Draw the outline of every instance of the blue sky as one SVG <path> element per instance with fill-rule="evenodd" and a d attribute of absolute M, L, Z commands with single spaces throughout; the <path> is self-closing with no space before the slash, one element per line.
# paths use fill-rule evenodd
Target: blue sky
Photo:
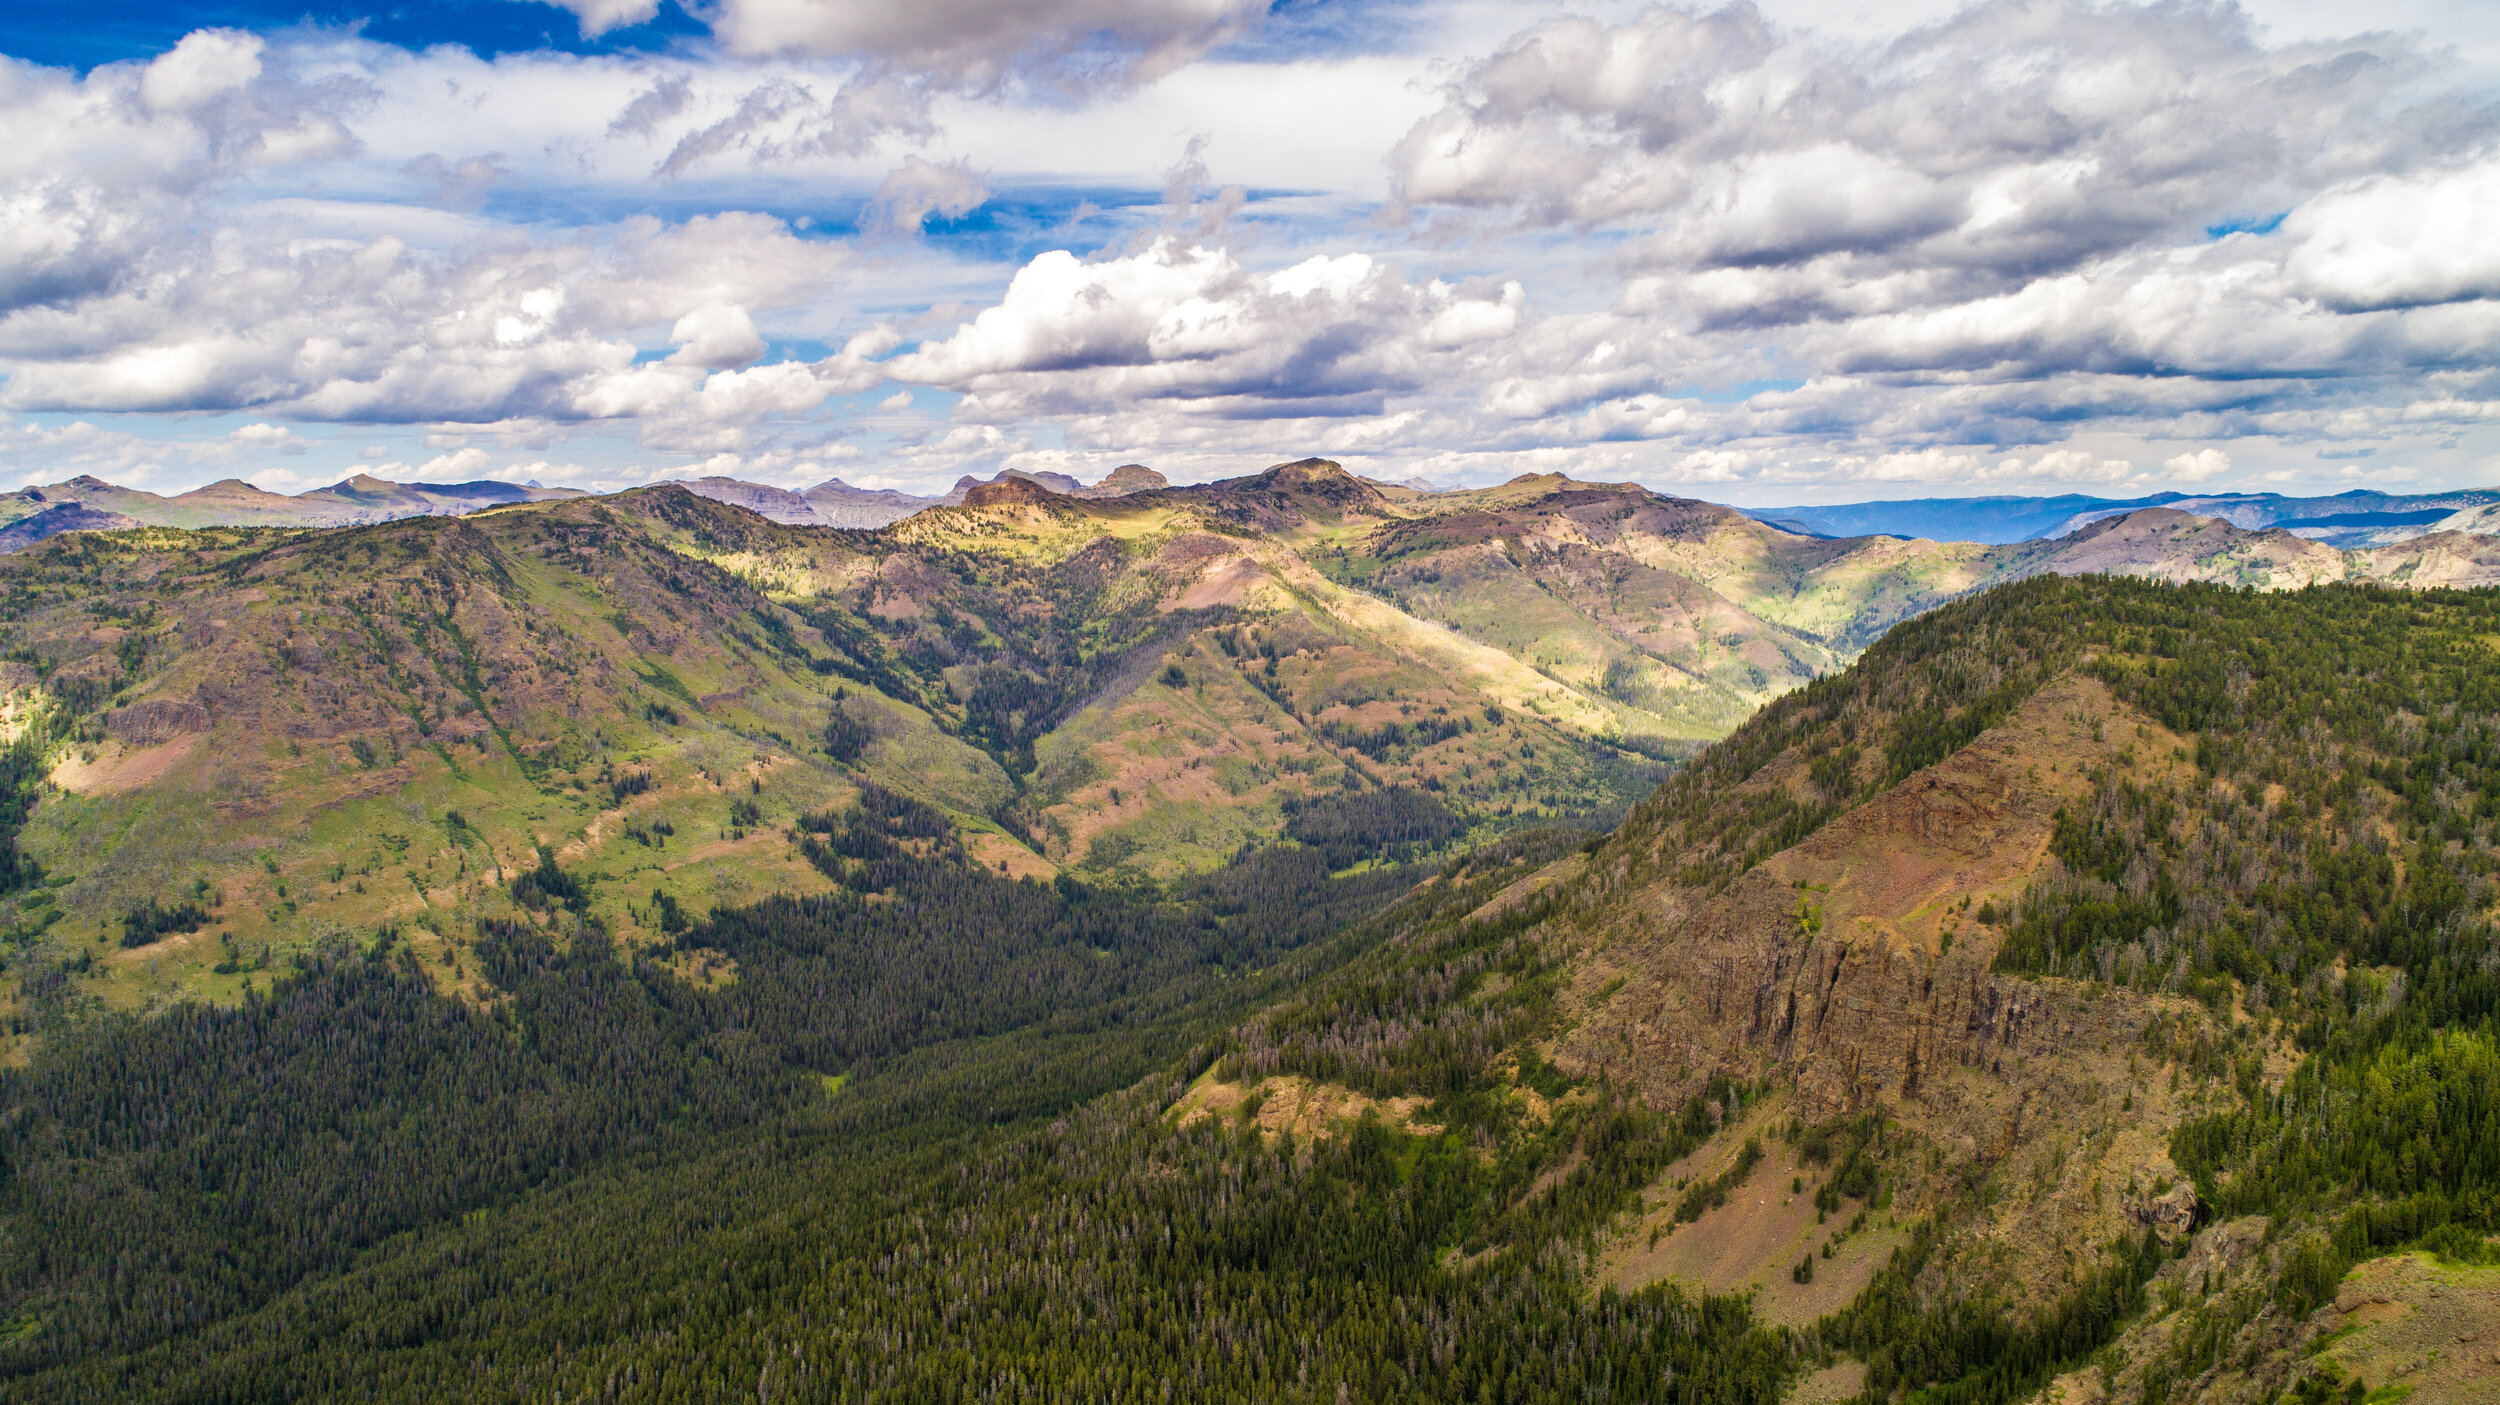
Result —
<path fill-rule="evenodd" d="M 2465 0 L 2389 0 L 2355 33 L 2345 5 L 1780 0 L 1725 9 L 1462 0 L 945 0 L 909 7 L 837 1 L 474 0 L 379 9 L 321 3 L 19 7 L 0 17 L 0 407 L 0 478 L 48 483 L 82 473 L 166 491 L 232 475 L 290 491 L 364 471 L 411 480 L 501 476 L 600 487 L 713 472 L 796 487 L 830 478 L 925 492 L 1009 465 L 1093 476 L 1136 460 L 1188 482 L 1320 452 L 1376 476 L 1477 484 L 1550 469 L 1750 504 L 1979 492 L 2425 489 L 2500 481 L 2500 18 Z"/>

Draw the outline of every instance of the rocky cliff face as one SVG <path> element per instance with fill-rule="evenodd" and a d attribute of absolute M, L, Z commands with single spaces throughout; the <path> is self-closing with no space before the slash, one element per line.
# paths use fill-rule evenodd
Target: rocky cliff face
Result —
<path fill-rule="evenodd" d="M 1793 1080 L 1801 1114 L 1819 1120 L 1890 1102 L 1948 1137 L 1976 1134 L 1962 1114 L 1974 1100 L 1999 1103 L 2049 1091 L 2027 1067 L 2076 1035 L 2083 1017 L 2042 985 L 1988 974 L 1999 931 L 1973 914 L 2014 899 L 2043 869 L 2056 809 L 2087 794 L 2085 770 L 2128 763 L 2155 772 L 2171 768 L 2176 738 L 2119 708 L 2096 681 L 2070 676 L 2041 690 L 2003 726 L 1749 871 L 1719 895 L 1664 882 L 1630 898 L 1607 932 L 1607 960 L 1637 974 L 1583 1029 L 1583 1057 L 1615 1061 L 1668 1097 L 1691 1091 L 1677 1085 L 1716 1070 Z M 1798 785 L 1804 776 L 1773 774 L 1764 785 Z"/>
<path fill-rule="evenodd" d="M 2054 865 L 2048 848 L 2058 808 L 2089 796 L 2095 770 L 2155 783 L 2190 777 L 2179 738 L 2117 703 L 2098 681 L 2069 672 L 2043 686 L 1999 725 L 1714 891 L 1669 877 L 1624 887 L 1599 904 L 1581 939 L 1573 986 L 1585 1012 L 1555 1052 L 1558 1064 L 1637 1086 L 1655 1106 L 1673 1106 L 1721 1073 L 1781 1088 L 1790 1115 L 1811 1126 L 1877 1113 L 1905 1135 L 1890 1170 L 1901 1224 L 1988 1179 L 2015 1190 L 1969 1218 L 1945 1276 L 2016 1301 L 2044 1301 L 2076 1263 L 2149 1224 L 2177 1235 L 2194 1223 L 2194 1193 L 2173 1191 L 2167 1134 L 2197 1104 L 2141 1056 L 2151 1032 L 2204 1015 L 2185 1001 L 1991 972 L 2004 929 L 1990 920 Z M 1747 784 L 1804 794 L 1813 784 L 1803 763 L 1783 755 Z"/>

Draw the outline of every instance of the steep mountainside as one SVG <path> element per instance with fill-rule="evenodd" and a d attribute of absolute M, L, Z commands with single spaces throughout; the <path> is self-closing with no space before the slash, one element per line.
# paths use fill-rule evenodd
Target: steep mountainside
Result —
<path fill-rule="evenodd" d="M 2500 1228 L 2500 594 L 2339 584 L 2291 593 L 2046 574 L 1959 601 L 1891 631 L 1854 664 L 1775 701 L 1672 777 L 1607 836 L 1527 831 L 1418 872 L 1332 874 L 1324 844 L 1269 851 L 1174 885 L 1018 882 L 996 872 L 942 814 L 877 785 L 765 838 L 822 878 L 817 892 L 609 931 L 562 861 L 529 871 L 540 906 L 456 927 L 439 948 L 405 929 L 340 939 L 268 972 L 262 998 L 135 1021 L 88 1013 L 79 969 L 42 952 L 24 1010 L 52 1033 L 30 1067 L 0 1073 L 2 1399 L 451 1398 L 1434 1401 L 2212 1405 L 2487 1399 L 2499 1377 L 2493 1231 Z M 652 526 L 760 560 L 782 530 L 672 492 L 644 503 Z M 570 507 L 521 514 L 498 559 L 523 590 L 542 561 L 598 544 Z M 1063 507 L 1010 483 L 931 525 L 1048 540 Z M 1238 511 L 1345 525 L 1365 499 L 1308 474 L 1267 484 Z M 690 629 L 742 629 L 720 576 L 686 565 L 667 599 Z M 667 585 L 669 554 L 613 542 L 615 598 Z M 476 638 L 495 613 L 482 598 L 450 613 Z M 496 517 L 431 527 L 462 546 Z M 815 658 L 840 634 L 791 629 Z"/>
<path fill-rule="evenodd" d="M 1618 814 L 1682 758 L 1770 699 L 1838 669 L 1892 622 L 2007 576 L 2106 571 L 2273 587 L 2368 574 L 2432 586 L 2494 579 L 2489 539 L 2447 534 L 2365 554 L 2159 510 L 2095 525 L 2067 540 L 2008 548 L 1799 538 L 1707 504 L 1548 476 L 1465 494 L 1383 488 L 1313 459 L 1227 483 L 1078 499 L 1011 476 L 873 534 L 782 525 L 673 487 L 334 531 L 137 529 L 61 536 L 0 566 L 8 715 L 48 773 L 17 842 L 48 876 L 18 893 L 7 940 L 23 951 L 80 954 L 117 1004 L 236 996 L 260 964 L 372 923 L 409 924 L 421 945 L 523 902 L 511 888 L 542 846 L 588 881 L 586 910 L 618 932 L 819 881 L 770 832 L 872 781 L 955 815 L 980 861 L 1004 872 L 1165 878 L 1210 870 L 1281 836 L 1323 849 L 1340 866 L 1431 851 L 1526 825 Z M 115 945 L 158 911 L 201 910 L 175 940 Z"/>
<path fill-rule="evenodd" d="M 2030 1367 L 2082 1365 L 2084 1316 L 2115 1332 L 2113 1273 L 2168 1281 L 2093 1389 L 2113 1400 L 2271 1401 L 2316 1368 L 2299 1351 L 2337 1328 L 2335 1279 L 2346 1265 L 2455 1222 L 2479 1245 L 2500 1180 L 2484 1093 L 2495 1053 L 2492 910 L 2500 812 L 2500 602 L 2487 592 L 2413 597 L 2352 589 L 2274 598 L 2108 582 L 2015 586 L 1896 631 L 1853 672 L 1782 700 L 1661 790 L 1574 874 L 1575 903 L 1550 925 L 1571 957 L 1570 1022 L 1553 1057 L 1670 1106 L 1718 1075 L 1764 1083 L 1805 1124 L 1882 1126 L 1882 1215 L 1830 1232 L 1822 1214 L 1706 1210 L 1689 1231 L 1665 1216 L 1631 1222 L 1600 1262 L 1625 1287 L 1669 1276 L 1722 1291 L 1760 1282 L 1758 1306 L 1806 1320 L 1866 1289 L 1888 1314 L 1934 1317 L 1945 1350 L 1876 1347 L 1871 1386 L 1990 1365 L 1951 1303 L 1991 1304 L 2009 1344 L 2027 1330 L 2068 1337 Z M 2387 1119 L 2414 1116 L 2422 1149 L 2398 1163 Z M 2126 1247 L 2149 1231 L 2170 1265 Z M 1766 1179 L 1732 1171 L 1731 1202 Z M 1789 1272 L 1799 1255 L 1821 1255 L 1806 1284 Z M 2383 1362 L 2368 1388 L 2402 1383 Z"/>
<path fill-rule="evenodd" d="M 1248 1027 L 1195 1106 L 1266 1108 L 1322 1082 L 1438 1122 L 1464 1087 L 1542 1107 L 1569 1083 L 1655 1111 L 1714 1103 L 1701 1146 L 1665 1140 L 1576 1252 L 1601 1285 L 1748 1294 L 1758 1319 L 1809 1332 L 1824 1398 L 2199 1402 L 2482 1397 L 2500 1385 L 2500 1302 L 2473 1273 L 2500 1222 L 2500 932 L 2500 596 L 2342 587 L 2282 596 L 2120 581 L 2036 579 L 1953 606 L 1895 631 L 1850 670 L 1783 698 L 1675 776 L 1609 837 L 1515 887 L 1476 919 L 1506 936 L 1384 954 Z M 2436 1340 L 2393 1326 L 2417 1315 L 2443 1324 Z M 1608 1149 L 1618 1165 L 1643 1165 L 1637 1141 Z M 2430 1254 L 2365 1262 L 2415 1244 Z"/>

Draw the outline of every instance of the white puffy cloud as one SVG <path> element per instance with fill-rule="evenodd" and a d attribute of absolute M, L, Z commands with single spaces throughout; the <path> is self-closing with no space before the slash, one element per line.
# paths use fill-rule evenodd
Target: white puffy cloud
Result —
<path fill-rule="evenodd" d="M 615 29 L 647 22 L 658 13 L 658 0 L 548 0 L 576 15 L 581 33 L 585 38 L 593 38 Z"/>
<path fill-rule="evenodd" d="M 990 197 L 989 189 L 965 162 L 934 163 L 912 155 L 880 185 L 870 203 L 876 214 L 876 222 L 896 232 L 916 233 L 932 213 L 955 219 L 971 212 Z"/>
<path fill-rule="evenodd" d="M 708 303 L 678 318 L 669 336 L 679 349 L 668 359 L 672 362 L 721 370 L 748 365 L 761 358 L 767 348 L 747 309 L 736 304 Z"/>
<path fill-rule="evenodd" d="M 2176 482 L 2193 484 L 2209 481 L 2228 471 L 2231 461 L 2228 452 L 2209 446 L 2198 450 L 2177 455 L 2164 461 L 2164 467 Z"/>
<path fill-rule="evenodd" d="M 227 438 L 238 445 L 267 450 L 290 456 L 308 453 L 309 444 L 289 427 L 260 422 L 242 426 L 230 432 Z"/>
<path fill-rule="evenodd" d="M 360 84 L 335 78 L 315 80 L 264 62 L 262 39 L 229 31 L 196 32 L 150 64 L 102 64 L 84 77 L 0 57 L 0 128 L 10 135 L 0 146 L 0 314 L 104 289 L 189 214 L 194 194 L 212 182 L 288 162 L 338 156 L 354 147 L 342 119 L 364 96 Z"/>
<path fill-rule="evenodd" d="M 771 217 L 730 213 L 665 225 L 647 217 L 542 243 L 487 232 L 467 247 L 431 254 L 388 235 L 360 243 L 318 239 L 277 244 L 225 230 L 196 245 L 167 245 L 136 261 L 146 274 L 65 306 L 22 308 L 0 319 L 0 363 L 10 374 L 0 402 L 25 410 L 185 411 L 254 408 L 306 418 L 373 422 L 472 421 L 662 413 L 667 406 L 637 383 L 693 395 L 705 375 L 753 363 L 766 348 L 749 309 L 813 298 L 850 258 L 844 247 L 800 238 Z M 665 366 L 635 366 L 638 339 L 660 327 L 678 347 Z"/>
<path fill-rule="evenodd" d="M 2488 155 L 2458 166 L 2363 178 L 2333 190 L 2289 213 L 2281 233 L 2297 247 L 2288 264 L 2297 292 L 2343 311 L 2395 308 L 2500 297 L 2500 158 Z"/>
<path fill-rule="evenodd" d="M 946 336 L 886 363 L 893 378 L 964 391 L 959 418 L 1000 421 L 1034 415 L 1102 413 L 1136 401 L 1165 402 L 1177 412 L 1223 421 L 1381 413 L 1387 394 L 1416 390 L 1442 373 L 1458 373 L 1473 349 L 1510 333 L 1522 318 L 1525 293 L 1517 283 L 1474 290 L 1435 280 L 1415 282 L 1368 254 L 1317 255 L 1264 275 L 1247 269 L 1232 253 L 1162 238 L 1137 254 L 1087 264 L 1065 250 L 1041 254 L 1017 272 L 1001 300 Z"/>
<path fill-rule="evenodd" d="M 1835 322 L 1806 341 L 1849 370 L 2047 375 L 2068 371 L 2224 377 L 2364 377 L 2463 364 L 2490 366 L 2500 333 L 2500 256 L 2471 217 L 2500 215 L 2500 154 L 2463 163 L 2341 184 L 2294 208 L 2275 233 L 2134 251 L 2093 261 L 2001 294 Z M 2417 217 L 2412 238 L 2400 238 L 2384 210 Z"/>
<path fill-rule="evenodd" d="M 1399 194 L 1410 206 L 1479 212 L 1526 223 L 1620 228 L 1634 236 L 1623 257 L 1697 297 L 1707 315 L 1773 323 L 1865 311 L 1869 297 L 1910 304 L 1955 300 L 2053 275 L 2154 239 L 2179 240 L 2235 218 L 2261 218 L 2329 185 L 2367 173 L 2399 172 L 2494 129 L 2493 112 L 2424 86 L 2437 64 L 2397 36 L 2267 47 L 2248 15 L 2232 7 L 2101 5 L 2078 0 L 1992 0 L 1881 43 L 1843 42 L 1780 28 L 1746 5 L 1705 13 L 1656 5 L 1617 25 L 1563 17 L 1525 29 L 1453 83 L 1444 108 L 1412 130 L 1394 155 Z"/>
<path fill-rule="evenodd" d="M 872 359 L 897 344 L 892 328 L 881 326 L 856 335 L 839 352 L 811 363 L 790 361 L 703 373 L 698 363 L 669 359 L 592 377 L 576 389 L 571 409 L 588 418 L 636 418 L 641 443 L 671 452 L 716 454 L 747 449 L 755 443 L 757 427 L 766 421 L 806 415 L 832 396 L 870 391 L 885 380 L 884 368 Z"/>
<path fill-rule="evenodd" d="M 257 36 L 236 31 L 210 29 L 189 33 L 171 50 L 149 63 L 140 74 L 139 95 L 145 106 L 160 112 L 189 110 L 215 98 L 243 89 L 260 76 L 265 42 Z"/>

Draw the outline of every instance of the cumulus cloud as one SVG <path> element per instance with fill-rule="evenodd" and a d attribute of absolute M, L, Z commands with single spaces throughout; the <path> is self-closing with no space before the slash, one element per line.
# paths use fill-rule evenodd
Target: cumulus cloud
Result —
<path fill-rule="evenodd" d="M 2500 297 L 2500 201 L 2500 160 L 2488 156 L 2452 166 L 2358 179 L 2288 213 L 2281 233 L 2297 247 L 2287 263 L 2292 285 L 2298 292 L 2344 312 L 2399 308 Z"/>
<path fill-rule="evenodd" d="M 747 365 L 761 358 L 767 348 L 746 307 L 733 304 L 708 303 L 681 316 L 672 327 L 669 339 L 679 347 L 668 359 L 674 363 L 725 371 Z"/>
<path fill-rule="evenodd" d="M 1623 228 L 1634 236 L 1624 257 L 1691 289 L 1699 316 L 1775 323 L 1955 300 L 2053 275 L 2157 238 L 2180 239 L 2366 173 L 2400 172 L 2493 129 L 2493 113 L 2449 96 L 2421 96 L 2437 65 L 2399 37 L 2267 47 L 2247 15 L 2233 7 L 2096 5 L 2076 0 L 1995 0 L 1880 44 L 1846 44 L 1779 28 L 1746 5 L 1705 13 L 1656 6 L 1619 25 L 1566 17 L 1528 28 L 1452 84 L 1445 107 L 1410 133 L 1392 158 L 1402 201 L 1538 224 Z"/>
<path fill-rule="evenodd" d="M 200 30 L 186 36 L 172 49 L 142 69 L 137 90 L 143 103 L 155 112 L 186 111 L 249 86 L 262 72 L 261 56 L 266 46 L 258 36 L 231 30 Z"/>
<path fill-rule="evenodd" d="M 669 225 L 647 218 L 540 244 L 499 236 L 448 254 L 429 254 L 388 235 L 358 245 L 324 241 L 274 245 L 232 230 L 154 250 L 141 264 L 149 274 L 66 306 L 22 308 L 0 319 L 0 363 L 10 374 L 0 402 L 22 410 L 198 411 L 255 408 L 310 419 L 385 422 L 561 420 L 663 412 L 662 389 L 695 396 L 706 376 L 753 363 L 766 349 L 749 310 L 813 297 L 850 257 L 843 247 L 801 239 L 772 217 L 729 213 Z M 663 366 L 636 366 L 637 335 L 657 325 L 678 348 Z M 844 361 L 831 381 L 846 384 L 862 373 Z"/>
<path fill-rule="evenodd" d="M 924 0 L 908 5 L 872 0 L 723 0 L 713 18 L 714 33 L 731 51 L 749 55 L 801 54 L 867 59 L 882 67 L 926 73 L 973 87 L 990 87 L 1013 76 L 1074 86 L 1152 78 L 1173 69 L 1256 24 L 1269 9 L 1264 0 Z"/>
<path fill-rule="evenodd" d="M 362 101 L 366 90 L 351 79 L 306 80 L 289 66 L 267 63 L 261 38 L 228 30 L 198 31 L 149 64 L 102 64 L 84 77 L 0 57 L 0 124 L 11 136 L 0 148 L 0 313 L 75 297 L 108 287 L 169 229 L 181 226 L 199 189 L 222 179 L 294 161 L 336 157 L 354 148 L 342 119 Z"/>
<path fill-rule="evenodd" d="M 913 155 L 883 181 L 870 202 L 873 223 L 898 233 L 917 233 L 931 213 L 957 219 L 977 208 L 990 197 L 990 190 L 965 162 L 934 163 Z"/>
<path fill-rule="evenodd" d="M 615 29 L 645 23 L 658 13 L 658 0 L 548 0 L 577 16 L 580 33 L 586 38 L 593 38 Z"/>
<path fill-rule="evenodd" d="M 2213 447 L 2206 448 L 2178 455 L 2164 461 L 2164 467 L 2175 481 L 2182 483 L 2201 483 L 2215 478 L 2228 471 L 2231 461 L 2227 452 Z"/>
<path fill-rule="evenodd" d="M 396 51 L 349 35 L 201 30 L 155 59 L 74 73 L 0 61 L 0 407 L 41 415 L 55 460 L 163 475 L 236 463 L 316 463 L 289 421 L 417 424 L 432 453 L 602 453 L 785 481 L 811 472 L 936 487 L 960 472 L 1144 458 L 1180 478 L 1316 451 L 1388 476 L 1478 482 L 1541 469 L 1672 484 L 2059 487 L 2238 482 L 2355 460 L 2485 471 L 2500 440 L 2500 104 L 2419 38 L 2275 44 L 2232 6 L 1997 0 L 1876 40 L 1784 27 L 1744 5 L 1548 19 L 1437 71 L 1442 103 L 1387 154 L 1395 200 L 1382 217 L 1348 191 L 1219 184 L 1205 153 L 1274 160 L 1279 135 L 1327 151 L 1331 113 L 1211 120 L 1206 91 L 1292 97 L 1311 69 L 1227 48 L 1199 86 L 1139 86 L 1262 22 L 1250 0 L 962 0 L 882 9 L 836 0 L 728 0 L 703 8 L 721 46 L 592 58 Z M 1001 238 L 934 226 L 998 200 L 1002 233 L 1071 175 L 1066 152 L 1024 129 L 1111 91 L 1137 116 L 1128 192 L 1037 223 L 1089 242 L 998 265 Z M 242 411 L 243 431 L 120 439 L 112 417 Z M 781 207 L 801 181 L 861 247 L 738 205 Z M 585 34 L 648 20 L 652 0 L 577 0 Z M 1362 72 L 1390 85 L 1404 56 L 1368 55 Z M 656 206 L 694 217 L 561 215 Z M 23 462 L 37 432 L 0 424 Z"/>
<path fill-rule="evenodd" d="M 290 428 L 263 422 L 244 425 L 230 432 L 228 438 L 237 444 L 257 449 L 270 450 L 286 455 L 301 455 L 308 451 L 310 445 Z"/>
<path fill-rule="evenodd" d="M 743 450 L 755 445 L 759 424 L 810 413 L 832 396 L 867 391 L 884 382 L 886 369 L 874 359 L 897 344 L 897 333 L 881 325 L 851 338 L 839 352 L 811 363 L 791 361 L 702 373 L 699 363 L 676 359 L 621 369 L 588 379 L 575 388 L 570 407 L 576 415 L 595 418 L 630 418 L 638 421 L 638 437 L 645 446 L 672 452 L 716 454 Z"/>
<path fill-rule="evenodd" d="M 1471 349 L 1518 326 L 1526 295 L 1518 284 L 1470 290 L 1437 280 L 1413 281 L 1364 252 L 1315 256 L 1268 274 L 1247 270 L 1231 252 L 1164 239 L 1133 255 L 1087 264 L 1065 250 L 1039 255 L 1015 274 L 1002 300 L 947 336 L 886 363 L 894 379 L 962 390 L 961 418 L 1003 420 L 1038 414 L 1101 413 L 1138 400 L 1164 402 L 1189 413 L 1226 420 L 1379 414 L 1389 393 L 1413 390 L 1437 372 L 1457 372 Z"/>
<path fill-rule="evenodd" d="M 2500 327 L 2500 258 L 2471 217 L 2500 215 L 2500 157 L 2341 184 L 2294 208 L 2272 236 L 2237 235 L 2196 245 L 2146 248 L 2092 261 L 2001 294 L 1841 322 L 1811 339 L 1840 367 L 1861 371 L 1976 371 L 2028 376 L 2077 371 L 2218 376 L 2357 377 L 2463 364 L 2488 366 Z M 2389 211 L 2400 217 L 2438 211 L 2454 222 L 2424 219 L 2401 238 Z"/>

